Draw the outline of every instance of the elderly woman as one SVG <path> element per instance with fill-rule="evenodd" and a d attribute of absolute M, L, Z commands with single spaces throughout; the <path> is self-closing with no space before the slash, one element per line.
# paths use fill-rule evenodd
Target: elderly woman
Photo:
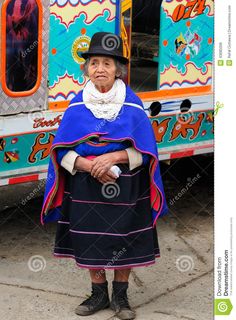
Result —
<path fill-rule="evenodd" d="M 157 234 L 155 226 L 158 216 L 165 214 L 167 209 L 160 175 L 156 142 L 150 121 L 143 108 L 142 102 L 129 87 L 121 79 L 125 74 L 127 60 L 123 55 L 122 38 L 110 33 L 98 32 L 91 39 L 89 51 L 82 55 L 85 59 L 84 72 L 90 79 L 83 90 L 79 92 L 71 102 L 65 113 L 52 145 L 41 222 L 58 221 L 54 253 L 55 257 L 68 257 L 74 259 L 79 267 L 89 269 L 91 279 L 92 295 L 79 305 L 75 312 L 79 315 L 90 315 L 100 310 L 110 307 L 120 319 L 135 319 L 135 313 L 130 307 L 127 296 L 128 280 L 132 268 L 152 265 L 160 255 Z M 114 269 L 114 277 L 111 303 L 108 294 L 108 285 L 105 269 Z"/>

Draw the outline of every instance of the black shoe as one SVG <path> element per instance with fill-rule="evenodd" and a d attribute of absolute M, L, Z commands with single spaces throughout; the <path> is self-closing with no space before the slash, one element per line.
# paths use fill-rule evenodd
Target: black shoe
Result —
<path fill-rule="evenodd" d="M 90 297 L 84 301 L 75 309 L 75 313 L 78 315 L 85 316 L 93 314 L 98 311 L 101 310 L 108 308 L 110 304 L 108 290 L 108 283 L 107 281 L 103 283 L 92 283 L 92 293 Z"/>
<path fill-rule="evenodd" d="M 131 309 L 128 301 L 127 292 L 128 286 L 128 282 L 119 282 L 113 281 L 113 287 L 112 298 L 110 306 L 113 311 L 115 311 L 117 317 L 122 320 L 128 320 L 135 319 L 135 312 Z"/>

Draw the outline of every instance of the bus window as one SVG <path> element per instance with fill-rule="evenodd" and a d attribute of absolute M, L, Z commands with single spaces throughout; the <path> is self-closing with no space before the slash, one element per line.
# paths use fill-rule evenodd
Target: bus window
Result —
<path fill-rule="evenodd" d="M 6 0 L 3 5 L 2 10 L 2 16 L 3 26 L 2 35 L 3 43 L 2 41 L 3 64 L 2 68 L 3 76 L 2 86 L 4 91 L 10 96 L 19 96 L 32 94 L 37 88 L 37 83 L 40 82 L 40 76 L 41 70 L 39 70 L 39 54 L 39 46 L 41 41 L 39 38 L 39 32 L 41 28 L 42 17 L 41 16 L 41 4 L 40 6 L 38 0 Z"/>
<path fill-rule="evenodd" d="M 130 84 L 132 89 L 137 92 L 153 91 L 157 90 L 158 76 L 158 50 L 159 40 L 160 18 L 160 12 L 161 0 L 133 0 L 132 11 L 132 25 L 131 48 Z"/>

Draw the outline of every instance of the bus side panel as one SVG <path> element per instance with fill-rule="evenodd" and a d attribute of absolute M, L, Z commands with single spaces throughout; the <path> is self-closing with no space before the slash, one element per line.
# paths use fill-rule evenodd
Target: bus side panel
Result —
<path fill-rule="evenodd" d="M 196 0 L 190 1 L 184 0 L 180 1 L 164 0 L 162 4 L 161 13 L 160 39 L 159 43 L 160 47 L 159 64 L 160 75 L 159 80 L 159 89 L 181 88 L 195 86 L 212 85 L 213 40 L 214 24 L 214 15 L 213 17 L 214 4 L 214 0 Z"/>
<path fill-rule="evenodd" d="M 213 123 L 214 118 L 212 108 L 211 110 L 212 102 L 212 95 L 203 95 L 199 96 L 186 97 L 191 100 L 191 108 L 188 112 L 180 113 L 180 106 L 185 97 L 183 96 L 173 99 L 160 100 L 162 107 L 160 113 L 156 116 L 150 116 L 150 120 L 152 125 L 159 151 L 160 159 L 169 159 L 176 154 L 180 155 L 177 157 L 182 157 L 197 153 L 208 153 L 213 151 L 214 128 Z M 147 114 L 152 103 L 152 101 L 144 101 L 144 107 Z"/>
<path fill-rule="evenodd" d="M 19 178 L 18 182 L 22 182 L 21 178 L 25 176 L 30 176 L 27 181 L 37 180 L 44 177 L 46 173 L 48 165 L 50 148 L 59 124 L 62 118 L 63 113 L 48 111 L 43 111 L 45 112 L 24 114 L 5 117 L 0 117 L 0 125 L 2 129 L 2 134 L 0 138 L 0 185 L 15 183 Z M 35 180 L 34 175 L 39 178 Z"/>
<path fill-rule="evenodd" d="M 112 0 L 98 1 L 89 0 L 85 1 L 65 1 L 65 5 L 61 6 L 61 1 L 51 0 L 50 25 L 50 30 L 49 67 L 49 95 L 50 109 L 54 109 L 67 106 L 70 100 L 84 87 L 86 80 L 83 74 L 83 67 L 84 59 L 81 57 L 81 53 L 88 50 L 90 41 L 93 34 L 100 31 L 115 32 L 116 1 Z"/>

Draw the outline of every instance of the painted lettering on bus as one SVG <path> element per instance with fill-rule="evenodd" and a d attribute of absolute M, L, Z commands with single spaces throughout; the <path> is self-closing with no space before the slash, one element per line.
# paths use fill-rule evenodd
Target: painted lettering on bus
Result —
<path fill-rule="evenodd" d="M 189 1 L 185 4 L 187 5 L 180 4 L 176 7 L 174 11 L 173 10 L 172 18 L 174 22 L 177 22 L 183 19 L 188 19 L 194 16 L 200 15 L 203 14 L 206 7 L 206 0 L 192 0 L 194 1 Z"/>
<path fill-rule="evenodd" d="M 56 125 L 57 124 L 59 125 L 60 124 L 62 115 L 58 115 L 58 116 L 51 120 L 46 120 L 44 117 L 35 119 L 34 120 L 33 128 L 46 127 L 52 127 Z"/>

